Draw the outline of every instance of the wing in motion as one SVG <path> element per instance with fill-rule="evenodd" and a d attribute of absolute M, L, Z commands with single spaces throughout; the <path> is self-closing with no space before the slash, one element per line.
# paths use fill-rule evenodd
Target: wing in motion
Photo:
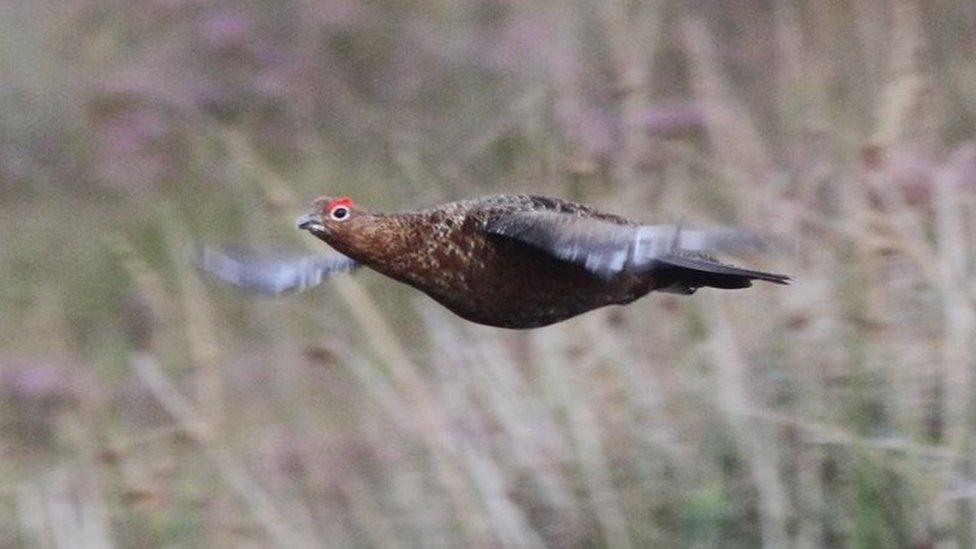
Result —
<path fill-rule="evenodd" d="M 785 285 L 790 280 L 787 276 L 742 269 L 721 263 L 710 257 L 711 253 L 738 253 L 763 251 L 766 247 L 762 239 L 753 233 L 727 228 L 709 230 L 684 228 L 671 225 L 628 225 L 598 218 L 582 217 L 564 213 L 531 211 L 506 214 L 491 220 L 486 228 L 489 233 L 514 239 L 544 251 L 560 259 L 580 264 L 601 277 L 610 278 L 625 271 L 642 273 L 654 270 L 677 276 L 672 291 L 690 293 L 700 286 L 727 288 L 747 287 L 755 278 Z"/>
<path fill-rule="evenodd" d="M 341 272 L 346 272 L 359 265 L 356 261 L 338 252 L 315 255 L 263 255 L 251 254 L 225 249 L 203 247 L 194 254 L 193 263 L 202 272 L 219 281 L 230 284 L 246 291 L 268 295 L 278 295 L 303 291 L 321 284 L 330 275 Z"/>

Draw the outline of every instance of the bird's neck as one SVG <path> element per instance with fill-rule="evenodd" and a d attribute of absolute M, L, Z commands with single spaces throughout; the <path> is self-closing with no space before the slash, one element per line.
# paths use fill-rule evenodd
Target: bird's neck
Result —
<path fill-rule="evenodd" d="M 423 212 L 414 213 L 384 214 L 371 214 L 371 218 L 353 229 L 345 237 L 329 243 L 339 251 L 386 275 L 411 284 L 417 284 L 431 267 L 431 259 L 438 235 L 431 234 L 430 214 Z"/>

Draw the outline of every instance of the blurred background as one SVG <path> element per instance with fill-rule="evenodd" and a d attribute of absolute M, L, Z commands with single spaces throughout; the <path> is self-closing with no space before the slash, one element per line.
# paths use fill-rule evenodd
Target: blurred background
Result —
<path fill-rule="evenodd" d="M 458 547 L 755 547 L 972 547 L 976 533 L 976 357 L 976 7 L 966 0 L 429 1 L 34 0 L 0 3 L 0 547 Z M 293 226 L 294 216 L 317 194 L 346 195 L 375 209 L 407 209 L 496 192 L 525 192 L 573 199 L 642 220 L 724 223 L 771 232 L 792 242 L 790 251 L 747 263 L 795 277 L 791 287 L 763 285 L 742 292 L 703 291 L 691 298 L 653 294 L 625 308 L 609 307 L 548 328 L 518 333 L 465 323 L 418 292 L 369 272 L 337 277 L 313 292 L 280 299 L 253 299 L 199 279 L 185 259 L 191 243 L 231 243 L 284 250 L 323 249 Z"/>

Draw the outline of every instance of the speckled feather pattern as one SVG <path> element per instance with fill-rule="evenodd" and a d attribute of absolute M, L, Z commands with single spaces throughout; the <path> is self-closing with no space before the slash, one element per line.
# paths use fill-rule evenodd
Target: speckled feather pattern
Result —
<path fill-rule="evenodd" d="M 566 263 L 521 243 L 489 234 L 485 230 L 490 222 L 513 212 L 534 211 L 556 211 L 583 217 L 598 217 L 614 223 L 633 224 L 623 218 L 601 213 L 583 205 L 547 198 L 518 195 L 498 195 L 479 199 L 458 201 L 419 211 L 399 214 L 366 214 L 367 222 L 336 234 L 320 237 L 340 251 L 384 274 L 420 289 L 462 317 L 484 324 L 515 328 L 546 325 L 603 305 L 628 302 L 650 290 L 650 280 L 608 282 L 600 279 L 580 266 Z"/>
<path fill-rule="evenodd" d="M 548 325 L 605 305 L 629 303 L 655 289 L 687 294 L 702 286 L 733 288 L 747 287 L 756 278 L 785 284 L 786 277 L 724 266 L 701 254 L 693 257 L 680 255 L 682 249 L 669 256 L 683 265 L 661 263 L 659 255 L 638 253 L 655 242 L 669 242 L 677 227 L 643 225 L 575 203 L 551 198 L 522 195 L 499 195 L 459 201 L 417 211 L 391 214 L 371 212 L 348 203 L 351 213 L 330 219 L 330 209 L 341 201 L 321 196 L 300 224 L 344 255 L 383 274 L 420 289 L 463 318 L 483 324 L 511 328 L 528 328 Z M 704 232 L 694 237 L 706 241 Z"/>

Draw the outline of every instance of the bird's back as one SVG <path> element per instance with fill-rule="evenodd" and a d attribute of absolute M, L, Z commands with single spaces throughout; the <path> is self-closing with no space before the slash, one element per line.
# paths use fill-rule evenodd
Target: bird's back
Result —
<path fill-rule="evenodd" d="M 480 198 L 462 201 L 453 204 L 464 204 L 469 212 L 474 216 L 488 220 L 502 216 L 520 212 L 548 212 L 569 215 L 582 218 L 591 218 L 626 226 L 635 226 L 636 223 L 620 216 L 603 212 L 586 205 L 562 199 L 531 195 L 499 194 Z"/>

